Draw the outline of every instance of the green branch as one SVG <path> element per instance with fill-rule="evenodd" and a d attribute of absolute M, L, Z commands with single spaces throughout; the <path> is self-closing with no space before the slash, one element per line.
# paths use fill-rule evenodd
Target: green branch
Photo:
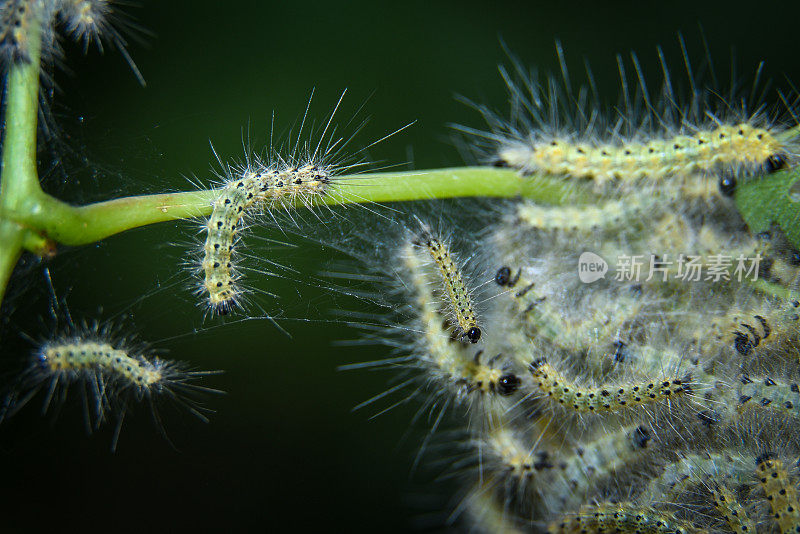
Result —
<path fill-rule="evenodd" d="M 38 112 L 40 53 L 41 44 L 40 39 L 41 29 L 37 23 L 32 23 L 27 36 L 29 43 L 29 61 L 19 61 L 11 64 L 8 72 L 5 117 L 5 127 L 2 158 L 2 180 L 0 184 L 0 209 L 4 213 L 36 209 L 28 203 L 41 192 L 36 165 L 36 143 Z"/>
<path fill-rule="evenodd" d="M 36 145 L 38 110 L 39 75 L 41 46 L 41 27 L 37 20 L 32 20 L 26 38 L 28 45 L 26 61 L 11 62 L 6 81 L 6 91 L 2 159 L 0 163 L 0 303 L 4 295 L 7 284 L 24 247 L 40 247 L 46 240 L 36 239 L 36 234 L 9 219 L 10 214 L 37 210 L 35 197 L 42 195 L 36 167 Z"/>
<path fill-rule="evenodd" d="M 582 198 L 579 192 L 566 186 L 563 181 L 545 178 L 521 177 L 516 171 L 486 167 L 465 167 L 459 168 L 391 173 L 379 173 L 354 177 L 342 176 L 330 187 L 329 194 L 321 198 L 317 203 L 329 205 L 453 198 L 458 197 L 527 197 L 550 203 L 560 203 L 568 196 L 573 202 Z M 16 215 L 15 220 L 26 227 L 37 229 L 49 239 L 66 245 L 79 245 L 91 243 L 129 229 L 165 221 L 207 216 L 211 213 L 213 201 L 219 191 L 202 191 L 128 197 L 77 207 L 65 203 L 43 194 L 39 195 L 40 210 Z M 287 205 L 279 204 L 279 208 L 293 208 L 303 206 L 299 200 L 294 204 Z"/>
<path fill-rule="evenodd" d="M 24 230 L 17 225 L 11 222 L 0 219 L 0 303 L 1 303 L 9 280 L 16 264 L 21 254 L 24 240 Z"/>

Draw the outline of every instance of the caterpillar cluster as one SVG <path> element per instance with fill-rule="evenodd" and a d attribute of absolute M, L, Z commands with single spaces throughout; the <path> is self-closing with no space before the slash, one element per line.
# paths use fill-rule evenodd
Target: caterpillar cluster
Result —
<path fill-rule="evenodd" d="M 463 429 L 455 446 L 469 458 L 453 467 L 469 492 L 460 509 L 477 525 L 494 532 L 629 533 L 751 532 L 756 530 L 800 532 L 800 504 L 796 469 L 799 389 L 798 253 L 791 258 L 748 228 L 733 202 L 741 185 L 798 165 L 797 126 L 768 117 L 735 98 L 719 103 L 716 88 L 698 88 L 687 61 L 691 94 L 677 98 L 662 55 L 661 103 L 651 100 L 637 57 L 632 58 L 638 78 L 633 104 L 621 60 L 622 105 L 612 112 L 587 97 L 589 89 L 574 96 L 562 58 L 564 88 L 538 83 L 516 69 L 522 80 L 514 82 L 504 69 L 515 115 L 509 120 L 481 106 L 489 130 L 481 133 L 486 164 L 513 168 L 525 185 L 536 174 L 567 185 L 561 205 L 515 199 L 489 210 L 462 202 L 452 207 L 462 241 L 447 240 L 420 219 L 443 215 L 423 213 L 425 207 L 400 207 L 384 218 L 391 227 L 359 236 L 343 229 L 333 245 L 363 261 L 349 280 L 369 287 L 339 289 L 381 310 L 353 314 L 369 337 L 394 349 L 390 358 L 373 364 L 414 373 L 371 400 L 382 400 L 402 390 L 401 404 L 427 392 L 421 413 L 429 413 L 432 426 L 419 457 L 454 405 L 464 408 L 452 417 Z M 41 392 L 46 410 L 76 388 L 86 396 L 92 428 L 115 418 L 114 449 L 124 416 L 134 403 L 170 399 L 204 420 L 196 395 L 210 390 L 195 383 L 205 374 L 136 349 L 98 326 L 71 329 L 40 344 L 6 398 L 3 416 L 13 415 Z M 336 161 L 345 142 L 328 134 L 332 113 L 315 147 L 300 144 L 284 155 L 271 146 L 264 158 L 247 151 L 244 163 L 224 165 L 204 230 L 198 292 L 213 314 L 225 315 L 245 304 L 236 247 L 245 224 L 279 208 L 322 205 L 335 189 L 338 175 L 351 167 Z M 142 78 L 125 50 L 126 41 L 109 22 L 113 11 L 108 0 L 9 0 L 0 9 L 0 45 L 7 63 L 32 62 L 35 49 L 27 42 L 37 24 L 47 34 L 57 19 L 86 47 L 110 39 Z M 602 259 L 643 256 L 667 267 L 641 281 L 637 275 L 582 280 L 576 271 L 583 251 Z M 731 269 L 714 269 L 715 275 L 680 280 L 682 264 L 667 260 L 691 255 L 699 268 L 721 267 L 711 258 L 762 256 L 767 259 L 762 281 L 734 279 Z M 590 199 L 571 205 L 575 190 Z"/>
<path fill-rule="evenodd" d="M 362 261 L 351 279 L 372 287 L 356 292 L 385 311 L 364 323 L 369 342 L 382 342 L 394 349 L 392 357 L 375 365 L 412 368 L 423 378 L 403 380 L 373 401 L 416 387 L 397 402 L 429 393 L 423 408 L 433 413 L 430 437 L 445 423 L 447 408 L 466 403 L 470 409 L 454 417 L 468 437 L 456 443 L 455 475 L 464 480 L 463 520 L 487 532 L 751 532 L 800 527 L 787 500 L 796 499 L 795 473 L 778 474 L 781 486 L 759 482 L 762 452 L 774 449 L 782 462 L 798 454 L 797 373 L 800 337 L 794 293 L 800 290 L 800 272 L 781 228 L 755 234 L 744 222 L 733 200 L 740 188 L 797 164 L 798 144 L 791 125 L 740 109 L 720 114 L 715 105 L 719 93 L 691 81 L 692 93 L 685 102 L 675 96 L 666 73 L 663 104 L 653 104 L 640 77 L 637 103 L 603 117 L 603 110 L 562 121 L 562 114 L 579 100 L 564 83 L 563 96 L 528 79 L 514 83 L 505 71 L 515 115 L 510 121 L 480 106 L 490 128 L 475 141 L 488 163 L 518 169 L 522 181 L 551 180 L 567 184 L 557 206 L 524 198 L 488 211 L 464 202 L 429 215 L 423 205 L 393 217 L 393 222 L 438 217 L 442 228 L 471 239 L 445 242 L 426 226 L 408 242 L 390 228 L 364 236 L 360 248 L 351 241 L 339 247 Z M 636 278 L 609 264 L 616 258 L 643 257 L 662 269 Z M 605 275 L 588 281 L 579 277 L 579 262 L 585 251 L 606 262 Z M 483 332 L 471 348 L 460 340 L 472 326 Z M 478 315 L 469 288 L 482 288 L 481 311 Z M 479 267 L 467 277 L 456 255 Z M 688 268 L 701 271 L 686 277 Z"/>

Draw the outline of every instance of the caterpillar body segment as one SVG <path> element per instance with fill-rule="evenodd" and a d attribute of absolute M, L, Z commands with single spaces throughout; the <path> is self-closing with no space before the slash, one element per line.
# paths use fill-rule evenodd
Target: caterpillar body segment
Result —
<path fill-rule="evenodd" d="M 31 63 L 30 34 L 33 24 L 39 24 L 43 28 L 46 21 L 42 20 L 46 15 L 43 4 L 40 0 L 7 0 L 0 8 L 0 54 L 4 63 Z"/>
<path fill-rule="evenodd" d="M 724 518 L 728 526 L 734 533 L 741 534 L 751 534 L 757 532 L 755 522 L 730 488 L 724 485 L 713 482 L 710 489 L 715 508 Z"/>
<path fill-rule="evenodd" d="M 772 518 L 783 534 L 795 534 L 800 532 L 800 502 L 796 485 L 788 471 L 781 460 L 769 454 L 765 454 L 756 459 L 756 472 L 762 489 L 772 512 Z"/>
<path fill-rule="evenodd" d="M 796 382 L 789 383 L 767 377 L 749 377 L 744 375 L 740 378 L 738 404 L 740 410 L 763 410 L 778 413 L 794 419 L 800 418 L 800 388 Z"/>

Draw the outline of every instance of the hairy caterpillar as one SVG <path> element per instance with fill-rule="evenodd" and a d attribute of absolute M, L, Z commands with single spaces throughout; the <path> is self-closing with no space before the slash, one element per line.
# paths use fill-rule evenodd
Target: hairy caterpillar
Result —
<path fill-rule="evenodd" d="M 651 139 L 646 142 L 608 143 L 575 143 L 566 138 L 542 138 L 532 135 L 529 144 L 514 144 L 500 149 L 497 158 L 499 164 L 517 168 L 529 174 L 540 172 L 575 178 L 591 179 L 600 184 L 613 180 L 633 181 L 642 179 L 659 180 L 675 176 L 682 176 L 713 171 L 717 169 L 733 169 L 744 168 L 750 170 L 763 167 L 773 169 L 783 166 L 787 147 L 769 130 L 744 123 L 734 124 L 719 124 L 710 128 L 700 129 L 693 134 Z"/>
<path fill-rule="evenodd" d="M 800 302 L 794 300 L 786 302 L 774 302 L 759 298 L 756 304 L 748 306 L 735 306 L 725 314 L 710 321 L 703 319 L 699 325 L 689 324 L 689 338 L 700 354 L 708 357 L 721 350 L 732 351 L 740 356 L 751 357 L 770 349 L 774 350 L 796 343 L 800 334 Z"/>
<path fill-rule="evenodd" d="M 430 228 L 422 223 L 419 235 L 414 239 L 414 244 L 425 249 L 436 265 L 446 292 L 449 303 L 448 309 L 453 317 L 457 327 L 458 334 L 466 338 L 472 343 L 477 343 L 482 333 L 477 321 L 471 293 L 465 284 L 463 275 L 460 268 L 453 258 L 448 245 L 433 234 Z"/>
<path fill-rule="evenodd" d="M 141 85 L 146 85 L 143 75 L 127 50 L 128 42 L 126 37 L 131 36 L 135 39 L 140 39 L 142 35 L 150 35 L 128 15 L 117 6 L 131 4 L 118 0 L 57 0 L 58 16 L 73 39 L 83 43 L 84 54 L 93 41 L 98 49 L 102 54 L 105 44 L 113 45 L 120 53 Z"/>
<path fill-rule="evenodd" d="M 710 491 L 715 507 L 720 514 L 724 517 L 729 528 L 736 533 L 757 533 L 755 521 L 749 515 L 747 511 L 734 494 L 726 485 L 712 481 Z"/>
<path fill-rule="evenodd" d="M 774 519 L 783 534 L 800 532 L 800 502 L 796 486 L 792 480 L 782 461 L 768 453 L 756 459 L 756 473 L 758 477 L 766 498 L 769 503 Z"/>
<path fill-rule="evenodd" d="M 485 450 L 487 455 L 498 465 L 494 477 L 509 476 L 517 480 L 521 486 L 531 488 L 541 494 L 546 503 L 545 509 L 553 511 L 580 505 L 586 497 L 600 482 L 613 477 L 617 469 L 633 464 L 642 458 L 652 449 L 648 447 L 652 438 L 649 430 L 643 425 L 631 425 L 604 433 L 568 447 L 543 444 L 540 437 L 536 437 L 533 446 L 527 444 L 522 436 L 507 427 L 492 429 L 480 443 L 479 450 Z"/>
<path fill-rule="evenodd" d="M 244 307 L 245 295 L 238 283 L 241 277 L 235 264 L 238 235 L 248 219 L 258 222 L 265 214 L 278 223 L 276 208 L 291 210 L 300 206 L 310 209 L 321 203 L 321 199 L 337 192 L 337 181 L 348 179 L 341 175 L 351 172 L 357 174 L 370 164 L 364 156 L 366 150 L 411 126 L 412 122 L 351 153 L 345 152 L 356 133 L 343 138 L 333 121 L 347 91 L 343 91 L 320 132 L 311 130 L 309 138 L 301 141 L 313 96 L 312 91 L 295 140 L 288 142 L 289 146 L 276 148 L 271 137 L 265 154 L 254 153 L 248 140 L 245 144 L 244 162 L 225 164 L 214 152 L 221 166 L 219 194 L 212 204 L 212 214 L 203 226 L 206 236 L 202 249 L 202 259 L 200 263 L 200 281 L 196 293 L 204 298 L 212 314 L 226 315 L 238 307 Z M 299 225 L 292 214 L 290 224 Z"/>
<path fill-rule="evenodd" d="M 739 329 L 733 332 L 733 345 L 738 353 L 744 356 L 748 356 L 758 347 L 769 343 L 785 341 L 792 337 L 796 338 L 800 332 L 800 316 L 798 316 L 799 301 L 793 301 L 786 306 L 780 306 L 767 310 L 761 314 L 755 314 L 750 318 L 739 323 Z"/>
<path fill-rule="evenodd" d="M 184 364 L 148 356 L 122 341 L 115 342 L 109 329 L 95 324 L 74 335 L 56 337 L 41 344 L 32 355 L 26 368 L 18 379 L 8 400 L 8 415 L 13 415 L 41 390 L 45 391 L 43 411 L 47 411 L 53 402 L 63 403 L 71 386 L 78 387 L 87 400 L 91 400 L 91 413 L 86 413 L 87 418 L 95 417 L 94 428 L 99 427 L 112 414 L 117 418 L 111 448 L 115 451 L 124 417 L 130 403 L 145 400 L 150 404 L 156 423 L 161 425 L 154 403 L 159 399 L 171 400 L 205 422 L 209 421 L 205 414 L 208 410 L 202 407 L 195 398 L 198 393 L 219 391 L 195 384 L 198 379 L 217 372 L 187 370 Z"/>
<path fill-rule="evenodd" d="M 662 98 L 656 103 L 651 99 L 637 55 L 631 55 L 638 80 L 634 100 L 630 95 L 624 64 L 618 56 L 620 83 L 624 105 L 610 111 L 600 103 L 591 73 L 586 69 L 589 85 L 574 95 L 561 46 L 557 45 L 563 80 L 561 85 L 551 77 L 544 85 L 514 60 L 516 79 L 503 67 L 501 73 L 509 91 L 513 116 L 508 121 L 485 106 L 475 106 L 490 127 L 488 132 L 467 128 L 461 130 L 483 139 L 491 155 L 489 159 L 495 165 L 515 168 L 527 174 L 539 173 L 592 181 L 599 186 L 612 182 L 625 185 L 646 180 L 660 184 L 668 178 L 683 178 L 713 174 L 733 177 L 758 171 L 770 172 L 794 163 L 797 148 L 781 126 L 771 123 L 758 113 L 748 112 L 746 99 L 737 100 L 737 95 L 731 94 L 728 102 L 713 88 L 700 88 L 692 77 L 692 70 L 681 38 L 691 91 L 686 100 L 676 96 L 663 54 L 658 50 L 663 74 Z M 720 180 L 720 193 L 727 196 L 733 184 Z"/>
<path fill-rule="evenodd" d="M 678 521 L 665 513 L 627 503 L 603 503 L 592 506 L 582 506 L 579 512 L 565 514 L 559 519 L 550 524 L 548 531 L 553 534 L 600 534 L 606 532 L 612 532 L 628 534 L 685 534 L 702 531 L 691 526 Z"/>
<path fill-rule="evenodd" d="M 579 485 L 579 478 L 584 478 L 587 471 L 601 476 L 614 470 L 618 466 L 628 463 L 634 453 L 646 449 L 651 437 L 647 427 L 639 426 L 625 427 L 596 439 L 574 447 L 571 454 L 566 454 L 562 451 L 532 450 L 511 430 L 507 428 L 492 429 L 486 439 L 487 448 L 498 457 L 511 475 L 517 477 L 536 476 L 544 476 L 548 470 L 557 470 L 574 488 Z"/>
<path fill-rule="evenodd" d="M 497 355 L 483 362 L 483 350 L 471 355 L 461 343 L 454 343 L 448 333 L 431 288 L 431 274 L 426 268 L 417 246 L 408 244 L 403 257 L 415 291 L 416 302 L 425 342 L 422 356 L 430 359 L 430 363 L 440 372 L 444 374 L 445 379 L 465 392 L 496 393 L 502 396 L 510 396 L 518 390 L 522 382 L 521 378 L 510 369 L 506 369 L 502 366 L 496 367 L 496 363 L 502 362 L 502 355 Z"/>
<path fill-rule="evenodd" d="M 567 233 L 582 233 L 599 230 L 610 230 L 628 224 L 633 220 L 642 216 L 646 211 L 650 211 L 656 203 L 655 198 L 633 197 L 622 200 L 610 200 L 597 205 L 575 206 L 542 206 L 529 202 L 520 203 L 516 209 L 516 217 L 518 221 L 534 229 L 545 231 L 559 231 Z"/>
<path fill-rule="evenodd" d="M 68 32 L 76 36 L 78 40 L 84 41 L 84 47 L 88 47 L 90 41 L 95 41 L 102 48 L 100 37 L 108 27 L 106 20 L 112 9 L 111 2 L 107 0 L 60 0 L 59 14 L 65 22 Z"/>
<path fill-rule="evenodd" d="M 610 384 L 594 387 L 583 387 L 566 378 L 559 372 L 543 357 L 530 363 L 529 369 L 542 393 L 565 408 L 580 412 L 596 413 L 605 411 L 614 412 L 648 403 L 664 403 L 691 392 L 688 384 L 690 377 L 681 378 L 673 377 L 639 383 L 619 384 Z"/>
<path fill-rule="evenodd" d="M 209 306 L 214 313 L 224 315 L 240 304 L 241 294 L 236 285 L 237 276 L 233 263 L 233 254 L 237 231 L 246 212 L 256 206 L 273 202 L 291 202 L 298 198 L 305 202 L 310 202 L 312 198 L 324 194 L 330 181 L 330 172 L 319 164 L 307 163 L 300 166 L 290 165 L 278 167 L 257 160 L 235 171 L 237 178 L 225 185 L 214 203 L 213 210 L 207 224 L 207 236 L 204 246 L 204 256 L 202 263 L 204 278 L 200 291 L 207 295 Z"/>
<path fill-rule="evenodd" d="M 643 305 L 642 301 L 635 293 L 629 292 L 620 296 L 616 305 L 619 309 L 618 313 L 609 313 L 608 309 L 591 302 L 580 318 L 574 319 L 566 317 L 564 313 L 553 305 L 547 297 L 539 293 L 535 288 L 536 284 L 527 273 L 523 277 L 523 269 L 518 269 L 514 274 L 509 266 L 502 266 L 497 270 L 494 280 L 497 285 L 508 289 L 515 308 L 530 325 L 534 336 L 541 336 L 559 347 L 574 350 L 584 350 L 601 340 L 614 341 L 621 330 L 638 316 Z"/>
<path fill-rule="evenodd" d="M 662 500 L 677 499 L 679 495 L 689 492 L 692 486 L 707 485 L 706 478 L 713 477 L 717 483 L 728 482 L 734 485 L 739 485 L 747 483 L 751 477 L 752 467 L 752 456 L 748 461 L 741 455 L 734 451 L 724 451 L 719 453 L 680 453 L 679 459 L 663 466 L 658 476 L 651 478 L 641 495 L 641 502 L 656 502 Z"/>

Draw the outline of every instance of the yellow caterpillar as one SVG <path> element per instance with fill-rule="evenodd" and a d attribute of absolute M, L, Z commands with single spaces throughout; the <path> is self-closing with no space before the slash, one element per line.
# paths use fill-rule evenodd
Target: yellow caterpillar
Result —
<path fill-rule="evenodd" d="M 212 213 L 206 225 L 207 235 L 203 249 L 202 269 L 204 276 L 200 292 L 206 295 L 209 306 L 213 313 L 221 315 L 227 314 L 240 303 L 241 293 L 236 286 L 237 277 L 233 263 L 233 254 L 237 231 L 244 216 L 254 207 L 260 207 L 281 201 L 289 203 L 297 200 L 307 203 L 325 193 L 330 180 L 330 172 L 316 164 L 306 164 L 301 166 L 271 167 L 258 162 L 243 169 L 240 176 L 224 185 L 214 203 Z"/>
<path fill-rule="evenodd" d="M 96 370 L 107 374 L 112 378 L 122 379 L 138 388 L 146 389 L 154 386 L 165 378 L 160 367 L 143 358 L 134 358 L 128 355 L 127 351 L 115 348 L 107 342 L 84 341 L 77 339 L 69 341 L 49 343 L 43 346 L 39 354 L 39 362 L 43 369 L 54 375 L 61 373 L 79 373 L 89 370 Z"/>
<path fill-rule="evenodd" d="M 444 319 L 439 312 L 439 306 L 431 288 L 431 280 L 433 273 L 428 269 L 418 247 L 408 243 L 402 253 L 403 261 L 408 271 L 413 288 L 423 336 L 421 357 L 447 382 L 456 387 L 461 394 L 476 392 L 484 394 L 495 393 L 504 396 L 512 395 L 520 388 L 522 381 L 513 371 L 494 365 L 502 360 L 500 354 L 483 361 L 483 350 L 474 354 L 468 351 L 463 344 L 453 341 L 446 327 Z"/>
<path fill-rule="evenodd" d="M 91 427 L 98 427 L 107 419 L 110 412 L 117 418 L 112 442 L 112 451 L 116 446 L 123 420 L 131 402 L 148 401 L 156 423 L 160 425 L 156 404 L 159 398 L 172 401 L 207 423 L 206 410 L 196 399 L 196 394 L 220 392 L 195 384 L 196 379 L 218 372 L 190 371 L 178 362 L 147 357 L 110 340 L 107 329 L 95 325 L 77 332 L 71 337 L 61 337 L 43 343 L 33 354 L 28 366 L 19 377 L 6 401 L 7 412 L 0 417 L 13 415 L 41 390 L 46 391 L 42 410 L 47 411 L 51 404 L 64 402 L 69 391 L 74 388 L 83 391 L 86 396 L 86 417 Z"/>
<path fill-rule="evenodd" d="M 576 143 L 566 138 L 532 139 L 529 144 L 515 143 L 501 148 L 497 157 L 498 164 L 516 168 L 531 174 L 539 172 L 573 178 L 594 180 L 598 184 L 613 180 L 633 181 L 642 179 L 661 180 L 670 177 L 707 173 L 712 171 L 744 168 L 750 170 L 762 167 L 777 168 L 784 164 L 785 146 L 768 130 L 742 122 L 734 125 L 719 124 L 712 128 L 700 129 L 692 135 L 682 135 L 643 142 L 615 143 Z"/>
<path fill-rule="evenodd" d="M 585 413 L 614 412 L 649 403 L 663 403 L 691 392 L 686 379 L 671 377 L 638 383 L 610 384 L 593 387 L 583 387 L 566 378 L 542 357 L 529 364 L 529 369 L 542 393 L 567 409 Z"/>
<path fill-rule="evenodd" d="M 644 216 L 645 212 L 652 209 L 657 203 L 656 199 L 640 196 L 627 198 L 623 200 L 610 200 L 598 205 L 574 206 L 543 206 L 528 202 L 520 203 L 516 209 L 516 216 L 518 221 L 531 228 L 544 231 L 560 231 L 568 233 L 583 233 L 603 229 L 615 228 L 625 224 L 629 224 L 631 220 Z"/>
<path fill-rule="evenodd" d="M 477 343 L 482 333 L 476 318 L 471 293 L 465 284 L 461 270 L 454 260 L 447 244 L 435 236 L 427 225 L 422 225 L 422 230 L 414 242 L 425 249 L 436 264 L 448 298 L 450 312 L 456 323 L 460 334 L 465 337 L 472 343 Z"/>
<path fill-rule="evenodd" d="M 715 507 L 720 514 L 724 517 L 729 527 L 734 533 L 749 534 L 757 532 L 755 522 L 749 515 L 733 493 L 727 486 L 713 482 L 710 490 Z"/>
<path fill-rule="evenodd" d="M 559 519 L 551 523 L 547 531 L 552 534 L 598 534 L 607 533 L 642 534 L 686 534 L 704 531 L 678 521 L 665 513 L 627 503 L 603 503 L 592 506 L 583 506 L 578 513 L 566 513 Z"/>

